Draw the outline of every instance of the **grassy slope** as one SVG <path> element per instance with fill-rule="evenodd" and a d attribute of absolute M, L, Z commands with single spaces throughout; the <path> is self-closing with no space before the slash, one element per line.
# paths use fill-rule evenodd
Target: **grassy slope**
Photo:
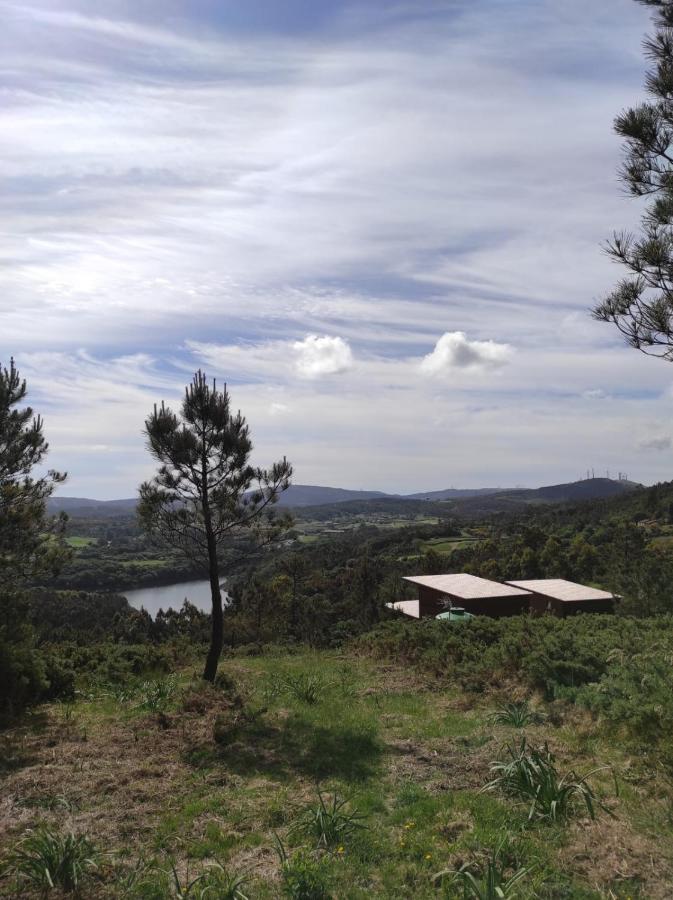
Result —
<path fill-rule="evenodd" d="M 73 707 L 48 706 L 0 738 L 3 779 L 0 812 L 0 853 L 11 847 L 28 827 L 44 821 L 63 829 L 86 830 L 98 845 L 112 852 L 101 869 L 101 878 L 86 887 L 86 897 L 151 896 L 147 892 L 123 893 L 122 880 L 137 860 L 154 858 L 166 869 L 172 858 L 181 874 L 194 873 L 212 856 L 251 878 L 246 891 L 251 898 L 281 897 L 278 860 L 273 849 L 274 831 L 292 846 L 288 830 L 305 804 L 315 801 L 318 787 L 346 795 L 366 816 L 367 829 L 344 842 L 343 851 L 326 855 L 325 871 L 335 898 L 449 897 L 433 884 L 432 874 L 467 861 L 479 861 L 508 834 L 512 842 L 510 853 L 517 864 L 537 866 L 516 894 L 520 897 L 595 898 L 670 897 L 673 818 L 661 777 L 601 738 L 592 721 L 579 715 L 561 724 L 529 727 L 526 734 L 535 742 L 547 739 L 558 754 L 561 768 L 575 767 L 580 773 L 609 762 L 619 774 L 620 796 L 615 798 L 611 777 L 604 773 L 593 780 L 615 813 L 593 822 L 579 817 L 566 827 L 526 824 L 526 810 L 510 799 L 480 792 L 504 741 L 520 734 L 513 729 L 489 724 L 494 699 L 436 690 L 406 670 L 326 653 L 228 659 L 222 669 L 236 680 L 248 711 L 223 745 L 213 741 L 213 723 L 218 711 L 233 715 L 222 691 L 190 685 L 191 672 L 180 673 L 180 686 L 163 717 L 110 696 L 79 700 Z M 280 687 L 286 674 L 317 675 L 322 684 L 320 700 L 311 706 Z M 0 896 L 18 896 L 8 878 L 0 882 Z M 20 897 L 39 896 L 22 886 Z"/>

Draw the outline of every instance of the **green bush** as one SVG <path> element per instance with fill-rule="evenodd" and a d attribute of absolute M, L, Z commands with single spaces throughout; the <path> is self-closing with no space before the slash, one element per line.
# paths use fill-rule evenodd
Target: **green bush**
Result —
<path fill-rule="evenodd" d="M 608 658 L 608 667 L 599 682 L 585 686 L 578 694 L 578 700 L 599 714 L 615 729 L 621 729 L 647 743 L 668 742 L 673 731 L 673 647 L 670 638 L 655 643 L 635 654 L 616 649 Z"/>
<path fill-rule="evenodd" d="M 124 684 L 135 676 L 151 674 L 167 674 L 174 671 L 181 661 L 181 654 L 171 645 L 159 645 L 146 644 L 134 645 L 106 643 L 81 646 L 73 643 L 48 645 L 50 654 L 66 667 L 76 671 L 78 676 L 86 686 L 97 683 L 101 685 Z"/>
<path fill-rule="evenodd" d="M 582 686 L 598 682 L 613 666 L 613 651 L 621 649 L 628 650 L 635 645 L 644 650 L 657 647 L 656 652 L 673 652 L 673 618 L 669 616 L 646 619 L 632 619 L 610 615 L 579 615 L 563 619 L 548 616 L 536 618 L 524 615 L 498 619 L 478 617 L 461 629 L 449 629 L 432 619 L 415 622 L 394 621 L 385 623 L 354 641 L 354 648 L 376 658 L 414 666 L 434 675 L 440 680 L 457 680 L 466 688 L 476 690 L 500 686 L 504 678 L 516 676 L 531 689 L 541 690 L 549 700 L 558 696 L 574 699 Z M 670 635 L 663 641 L 662 634 Z"/>
<path fill-rule="evenodd" d="M 17 714 L 31 704 L 52 699 L 68 699 L 74 695 L 75 677 L 72 667 L 56 653 L 32 646 L 29 642 L 12 644 L 0 640 L 0 717 L 5 719 Z"/>
<path fill-rule="evenodd" d="M 618 730 L 624 737 L 658 755 L 658 759 L 673 769 L 673 755 L 669 739 L 673 729 L 673 616 L 636 619 L 612 615 L 578 615 L 566 618 L 518 616 L 500 619 L 477 618 L 461 629 L 449 629 L 434 620 L 388 622 L 353 642 L 357 652 L 402 665 L 410 665 L 432 675 L 440 682 L 457 682 L 474 692 L 502 686 L 503 681 L 517 680 L 528 690 L 540 690 L 548 701 L 557 699 L 579 704 L 597 714 L 606 728 Z"/>

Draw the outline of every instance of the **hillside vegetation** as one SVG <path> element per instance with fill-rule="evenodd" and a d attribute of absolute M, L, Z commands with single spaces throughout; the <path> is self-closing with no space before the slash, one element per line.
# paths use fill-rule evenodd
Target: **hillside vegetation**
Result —
<path fill-rule="evenodd" d="M 80 690 L 68 701 L 49 705 L 3 735 L 2 897 L 42 897 L 46 867 L 64 856 L 59 841 L 71 832 L 87 843 L 69 853 L 81 861 L 77 888 L 84 897 L 395 898 L 497 897 L 496 893 L 475 893 L 472 884 L 517 882 L 501 896 L 528 898 L 666 898 L 673 878 L 673 800 L 667 762 L 641 752 L 644 737 L 615 739 L 611 713 L 577 706 L 571 697 L 549 701 L 555 690 L 536 691 L 526 667 L 551 649 L 531 650 L 523 668 L 505 662 L 521 645 L 519 624 L 494 623 L 489 638 L 469 639 L 461 663 L 450 627 L 431 622 L 427 627 L 385 630 L 360 643 L 358 653 L 267 650 L 263 655 L 228 657 L 216 686 L 204 685 L 184 658 L 171 673 L 80 680 Z M 512 754 L 524 765 L 540 752 L 556 797 L 561 779 L 578 788 L 560 793 L 561 806 L 536 803 L 499 775 Z M 601 625 L 597 633 L 589 616 L 582 639 L 579 626 L 542 625 L 559 654 L 581 642 L 605 665 L 614 638 L 623 643 L 628 629 Z M 483 644 L 496 649 L 474 680 L 475 651 Z M 559 659 L 547 687 L 568 685 Z M 634 628 L 652 644 L 654 625 L 639 622 Z M 588 667 L 583 684 L 600 676 Z M 450 674 L 458 660 L 459 678 Z"/>

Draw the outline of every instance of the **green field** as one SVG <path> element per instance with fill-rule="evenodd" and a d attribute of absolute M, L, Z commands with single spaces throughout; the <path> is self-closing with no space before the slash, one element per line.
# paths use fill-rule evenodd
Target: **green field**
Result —
<path fill-rule="evenodd" d="M 425 552 L 431 550 L 438 553 L 449 554 L 456 550 L 473 544 L 478 539 L 471 537 L 459 536 L 461 537 L 437 537 L 426 540 L 421 543 L 421 549 Z"/>
<path fill-rule="evenodd" d="M 147 569 L 158 568 L 156 569 L 162 568 L 174 562 L 174 558 L 162 558 L 147 559 L 121 559 L 115 560 L 118 564 L 126 568 L 143 568 Z"/>
<path fill-rule="evenodd" d="M 91 537 L 77 536 L 68 536 L 66 539 L 66 543 L 71 547 L 75 549 L 82 549 L 97 544 L 97 540 Z"/>

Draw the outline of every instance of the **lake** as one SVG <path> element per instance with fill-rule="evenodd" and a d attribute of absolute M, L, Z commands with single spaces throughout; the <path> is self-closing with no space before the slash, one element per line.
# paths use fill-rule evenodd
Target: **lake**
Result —
<path fill-rule="evenodd" d="M 173 609 L 180 610 L 186 598 L 201 611 L 211 612 L 211 603 L 210 584 L 208 580 L 204 579 L 122 592 L 131 606 L 137 609 L 144 608 L 153 618 L 159 610 Z M 223 602 L 226 606 L 227 595 L 223 589 Z"/>

